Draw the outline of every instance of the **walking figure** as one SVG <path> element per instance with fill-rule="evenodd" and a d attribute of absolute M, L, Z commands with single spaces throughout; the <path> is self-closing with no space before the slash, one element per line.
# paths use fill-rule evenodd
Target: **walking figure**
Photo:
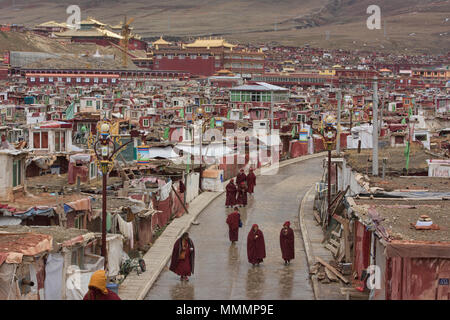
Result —
<path fill-rule="evenodd" d="M 173 249 L 171 262 L 169 270 L 170 270 L 180 276 L 180 281 L 184 280 L 189 281 L 187 277 L 194 273 L 195 248 L 192 241 L 189 237 L 189 235 L 186 231 L 175 243 Z"/>
<path fill-rule="evenodd" d="M 254 224 L 248 235 L 247 240 L 247 249 L 248 261 L 253 265 L 259 265 L 263 260 L 266 256 L 265 245 L 264 237 L 262 232 L 259 228 L 257 224 Z"/>

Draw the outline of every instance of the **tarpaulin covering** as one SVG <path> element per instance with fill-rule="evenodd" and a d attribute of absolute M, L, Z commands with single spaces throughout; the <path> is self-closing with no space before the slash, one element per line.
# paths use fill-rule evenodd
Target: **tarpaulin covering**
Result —
<path fill-rule="evenodd" d="M 63 271 L 64 259 L 62 255 L 58 253 L 50 253 L 47 258 L 46 263 L 45 269 L 45 273 L 44 290 L 45 300 L 62 300 L 62 291 Z"/>
<path fill-rule="evenodd" d="M 91 221 L 92 215 L 92 210 L 91 199 L 92 198 L 88 197 L 86 198 L 70 202 L 64 204 L 64 209 L 65 213 L 75 210 L 76 211 L 84 211 L 88 213 L 88 217 L 89 221 Z"/>
<path fill-rule="evenodd" d="M 394 240 L 386 244 L 386 254 L 388 258 L 397 257 L 420 258 L 443 258 L 450 259 L 450 243 L 428 242 L 411 242 Z"/>
<path fill-rule="evenodd" d="M 138 224 L 138 247 L 141 248 L 151 243 L 152 243 L 153 238 L 153 234 L 152 223 L 153 216 L 149 216 L 145 218 L 140 218 Z"/>
<path fill-rule="evenodd" d="M 53 208 L 43 207 L 35 207 L 23 212 L 17 212 L 12 216 L 17 217 L 22 219 L 26 219 L 33 216 L 42 216 L 51 217 L 55 216 L 55 212 Z"/>
<path fill-rule="evenodd" d="M 172 204 L 173 202 L 172 209 L 172 213 L 176 216 L 174 217 L 179 217 L 183 215 L 185 212 L 185 210 L 182 204 L 174 192 L 172 194 Z M 178 196 L 180 197 L 181 201 L 184 201 L 184 197 L 185 193 L 179 193 L 178 191 Z"/>
<path fill-rule="evenodd" d="M 157 213 L 156 214 L 158 218 L 158 225 L 161 227 L 165 226 L 169 220 L 172 212 L 171 209 L 171 200 L 172 199 L 168 198 L 167 199 L 163 201 L 159 201 L 157 205 L 157 210 L 162 211 Z"/>
<path fill-rule="evenodd" d="M 91 276 L 95 272 L 91 271 L 84 271 L 77 269 L 68 270 L 68 274 L 66 282 L 66 300 L 82 300 L 87 292 Z"/>
<path fill-rule="evenodd" d="M 88 171 L 89 173 L 88 167 L 84 166 L 76 166 L 73 162 L 69 163 L 68 174 L 68 184 L 75 184 L 78 176 L 79 178 L 80 176 L 80 181 L 85 182 L 89 181 L 88 180 Z"/>
<path fill-rule="evenodd" d="M 13 263 L 18 264 L 22 262 L 22 258 L 24 255 L 29 256 L 34 256 L 38 254 L 52 249 L 52 237 L 49 235 L 29 233 L 0 233 L 0 256 L 3 257 L 2 260 L 7 263 Z M 6 256 L 6 259 L 3 258 Z"/>
<path fill-rule="evenodd" d="M 108 276 L 112 277 L 118 275 L 120 270 L 120 265 L 122 257 L 123 251 L 123 244 L 122 237 L 120 236 L 109 237 L 107 244 L 108 262 Z"/>
<path fill-rule="evenodd" d="M 170 179 L 166 184 L 161 187 L 160 188 L 159 193 L 160 191 L 160 195 L 158 200 L 162 201 L 166 200 L 169 196 L 172 190 L 171 188 L 172 186 L 172 182 Z"/>
<path fill-rule="evenodd" d="M 16 281 L 14 281 L 15 272 L 18 266 L 14 264 L 4 264 L 0 266 L 0 300 L 13 300 L 17 299 L 19 295 Z"/>

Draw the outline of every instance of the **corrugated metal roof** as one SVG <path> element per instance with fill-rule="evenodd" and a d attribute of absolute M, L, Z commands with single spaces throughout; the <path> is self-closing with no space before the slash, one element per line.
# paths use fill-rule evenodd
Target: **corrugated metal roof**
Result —
<path fill-rule="evenodd" d="M 248 85 L 243 85 L 236 87 L 232 88 L 232 90 L 253 91 L 288 91 L 288 89 L 286 88 L 281 87 L 273 85 L 263 82 L 257 82 L 257 84 Z"/>

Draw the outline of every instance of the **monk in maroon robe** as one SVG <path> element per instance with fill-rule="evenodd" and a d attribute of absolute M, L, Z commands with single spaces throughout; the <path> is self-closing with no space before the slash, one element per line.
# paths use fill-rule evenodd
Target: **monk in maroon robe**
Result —
<path fill-rule="evenodd" d="M 246 184 L 247 178 L 247 177 L 245 173 L 244 174 L 244 169 L 240 169 L 240 173 L 237 175 L 236 180 L 236 185 L 238 186 L 243 182 L 245 182 Z"/>
<path fill-rule="evenodd" d="M 237 207 L 235 207 L 233 212 L 228 215 L 226 222 L 228 224 L 229 228 L 229 238 L 232 243 L 238 241 L 239 224 L 240 220 L 240 215 Z"/>
<path fill-rule="evenodd" d="M 256 176 L 254 173 L 254 169 L 252 168 L 250 168 L 250 171 L 248 175 L 247 176 L 247 183 L 248 193 L 253 194 L 254 192 L 254 188 L 256 185 Z"/>
<path fill-rule="evenodd" d="M 233 179 L 232 178 L 228 184 L 227 183 L 226 190 L 226 201 L 225 205 L 227 208 L 230 207 L 234 206 L 236 203 L 236 198 L 237 188 L 235 184 Z"/>
<path fill-rule="evenodd" d="M 265 247 L 264 237 L 262 232 L 259 228 L 257 224 L 254 224 L 248 235 L 247 240 L 247 251 L 248 259 L 249 263 L 259 265 L 263 260 L 266 256 Z"/>
<path fill-rule="evenodd" d="M 294 233 L 292 229 L 290 227 L 290 222 L 286 221 L 283 226 L 280 233 L 280 245 L 282 253 L 282 257 L 285 262 L 285 266 L 286 265 L 290 264 L 290 260 L 294 259 L 295 255 L 294 250 Z"/>
<path fill-rule="evenodd" d="M 186 231 L 175 243 L 173 249 L 171 262 L 169 270 L 173 271 L 175 273 L 180 276 L 180 280 L 184 280 L 188 281 L 188 276 L 194 273 L 194 269 L 195 249 L 192 241 L 189 237 L 189 235 Z"/>
<path fill-rule="evenodd" d="M 247 188 L 245 184 L 245 182 L 241 182 L 241 183 L 239 186 L 237 194 L 237 199 L 236 203 L 237 205 L 245 207 L 247 204 Z"/>

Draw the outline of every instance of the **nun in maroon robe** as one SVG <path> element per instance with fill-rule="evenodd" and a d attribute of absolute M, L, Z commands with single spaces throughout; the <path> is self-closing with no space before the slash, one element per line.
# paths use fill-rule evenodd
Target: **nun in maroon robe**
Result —
<path fill-rule="evenodd" d="M 233 212 L 228 215 L 226 222 L 228 224 L 229 228 L 229 238 L 232 243 L 238 241 L 239 223 L 240 219 L 240 215 L 237 207 L 235 207 Z"/>
<path fill-rule="evenodd" d="M 237 188 L 235 184 L 233 179 L 232 178 L 228 184 L 227 183 L 226 190 L 226 201 L 225 206 L 228 207 L 234 206 L 236 203 L 236 198 Z"/>
<path fill-rule="evenodd" d="M 247 204 L 247 188 L 245 184 L 245 182 L 241 182 L 241 183 L 239 186 L 237 194 L 237 199 L 236 204 L 240 206 L 244 206 L 244 208 Z"/>
<path fill-rule="evenodd" d="M 257 224 L 254 224 L 248 235 L 247 240 L 247 251 L 248 259 L 249 263 L 253 264 L 253 265 L 261 263 L 266 256 L 265 247 L 264 237 L 262 232 L 259 228 Z"/>
<path fill-rule="evenodd" d="M 246 184 L 247 178 L 247 177 L 245 173 L 244 174 L 244 169 L 240 169 L 240 173 L 237 175 L 236 180 L 236 185 L 238 186 L 243 182 L 245 182 Z"/>
<path fill-rule="evenodd" d="M 285 262 L 285 266 L 286 265 L 290 264 L 290 260 L 294 259 L 295 255 L 294 250 L 294 233 L 292 229 L 290 227 L 290 222 L 286 221 L 283 226 L 280 233 L 280 245 L 282 253 L 282 257 Z"/>
<path fill-rule="evenodd" d="M 248 193 L 253 194 L 254 192 L 254 188 L 256 185 L 256 176 L 254 173 L 254 169 L 252 168 L 250 168 L 250 172 L 247 176 L 246 182 L 247 180 Z"/>
<path fill-rule="evenodd" d="M 194 273 L 195 248 L 192 241 L 189 237 L 189 235 L 186 231 L 175 243 L 173 249 L 171 263 L 169 269 L 178 275 L 180 275 L 180 280 L 184 280 L 188 281 L 188 276 Z"/>

